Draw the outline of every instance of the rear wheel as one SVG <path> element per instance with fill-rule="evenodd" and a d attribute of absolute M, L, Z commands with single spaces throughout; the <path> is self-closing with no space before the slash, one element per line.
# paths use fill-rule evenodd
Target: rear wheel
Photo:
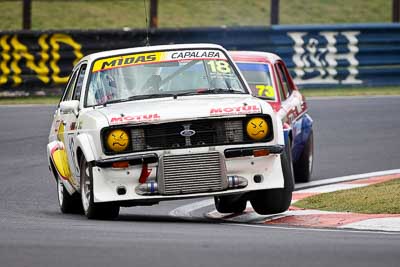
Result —
<path fill-rule="evenodd" d="M 294 171 L 295 181 L 300 183 L 305 182 L 309 182 L 311 178 L 313 166 L 313 152 L 314 148 L 313 141 L 313 131 L 311 130 L 309 137 L 306 143 L 302 153 L 299 159 L 293 166 Z"/>
<path fill-rule="evenodd" d="M 247 202 L 248 201 L 244 198 L 240 196 L 233 195 L 231 196 L 215 196 L 214 198 L 215 206 L 218 212 L 223 213 L 241 213 L 245 210 Z"/>
<path fill-rule="evenodd" d="M 82 214 L 83 212 L 81 201 L 78 193 L 74 193 L 73 195 L 70 195 L 68 191 L 65 188 L 61 179 L 60 179 L 57 174 L 57 184 L 58 200 L 61 212 L 67 214 Z"/>
<path fill-rule="evenodd" d="M 286 211 L 289 207 L 291 203 L 292 195 L 294 188 L 294 182 L 292 165 L 290 144 L 288 144 L 284 150 L 281 155 L 281 163 L 284 180 L 284 188 L 270 189 L 257 191 L 253 193 L 250 200 L 254 210 L 258 213 L 263 215 L 279 213 Z"/>
<path fill-rule="evenodd" d="M 84 212 L 88 219 L 101 219 L 105 220 L 112 219 L 118 217 L 120 207 L 112 203 L 94 203 L 93 190 L 93 184 L 92 167 L 91 163 L 87 162 L 83 156 L 80 165 L 81 175 L 80 179 L 81 185 L 81 199 Z"/>

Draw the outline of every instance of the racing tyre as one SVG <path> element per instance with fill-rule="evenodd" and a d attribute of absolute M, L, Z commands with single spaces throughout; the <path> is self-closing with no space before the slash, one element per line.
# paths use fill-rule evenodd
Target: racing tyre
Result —
<path fill-rule="evenodd" d="M 81 195 L 81 199 L 84 212 L 88 219 L 94 219 L 109 220 L 118 217 L 120 208 L 119 206 L 112 203 L 94 203 L 93 198 L 94 200 L 93 193 L 93 182 L 92 167 L 91 163 L 87 162 L 83 156 L 80 163 L 80 168 L 81 172 L 80 177 Z"/>
<path fill-rule="evenodd" d="M 292 193 L 294 189 L 294 183 L 292 163 L 290 150 L 290 143 L 281 154 L 281 163 L 284 180 L 284 188 L 262 190 L 254 192 L 250 200 L 254 210 L 258 213 L 263 215 L 279 213 L 286 211 L 289 207 L 291 202 L 292 197 Z"/>
<path fill-rule="evenodd" d="M 57 184 L 58 200 L 61 212 L 67 214 L 82 214 L 83 212 L 82 206 L 79 194 L 77 193 L 72 194 L 74 195 L 70 195 L 68 191 L 66 190 L 64 185 L 59 177 L 57 177 Z"/>
<path fill-rule="evenodd" d="M 310 181 L 313 167 L 313 152 L 314 148 L 313 141 L 313 131 L 311 130 L 309 137 L 306 143 L 303 151 L 298 161 L 293 166 L 294 171 L 295 181 L 301 183 L 308 182 Z"/>
<path fill-rule="evenodd" d="M 217 211 L 221 213 L 241 213 L 245 210 L 247 202 L 247 200 L 239 196 L 234 195 L 232 196 L 215 196 L 214 199 L 215 206 Z"/>

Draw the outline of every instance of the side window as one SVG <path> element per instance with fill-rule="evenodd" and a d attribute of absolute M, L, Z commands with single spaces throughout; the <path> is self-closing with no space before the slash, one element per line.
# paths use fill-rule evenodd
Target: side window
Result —
<path fill-rule="evenodd" d="M 278 82 L 277 80 L 279 90 L 280 98 L 281 96 L 281 101 L 283 101 L 287 98 L 288 94 L 287 91 L 288 93 L 287 87 L 284 86 L 283 75 L 281 68 L 280 69 L 279 64 L 275 64 L 275 70 L 278 76 Z"/>
<path fill-rule="evenodd" d="M 279 75 L 281 76 L 281 80 L 283 84 L 282 85 L 286 94 L 286 98 L 291 94 L 293 90 L 291 86 L 291 84 L 288 77 L 284 67 L 282 63 L 278 63 L 277 66 L 277 67 L 279 70 Z"/>
<path fill-rule="evenodd" d="M 80 100 L 81 93 L 82 89 L 83 81 L 85 76 L 86 68 L 87 65 L 85 64 L 86 65 L 82 65 L 79 71 L 78 78 L 77 76 L 77 81 L 75 87 L 74 93 L 72 99 L 73 100 Z"/>
<path fill-rule="evenodd" d="M 78 71 L 75 71 L 72 73 L 66 88 L 64 92 L 64 94 L 61 100 L 62 101 L 67 101 L 72 99 L 72 96 L 75 83 L 77 76 Z"/>

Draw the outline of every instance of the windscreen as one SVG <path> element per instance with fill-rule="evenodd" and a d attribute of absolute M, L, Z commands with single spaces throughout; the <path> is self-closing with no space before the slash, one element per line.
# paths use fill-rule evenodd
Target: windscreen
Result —
<path fill-rule="evenodd" d="M 116 56 L 100 59 L 94 62 L 91 75 L 89 79 L 86 105 L 89 106 L 113 102 L 150 98 L 195 94 L 218 93 L 247 93 L 229 60 L 221 50 L 177 50 L 170 51 L 141 53 L 126 55 Z"/>
<path fill-rule="evenodd" d="M 236 63 L 242 73 L 248 84 L 254 96 L 269 100 L 275 100 L 275 96 L 276 96 L 272 81 L 272 77 L 270 67 L 268 64 L 252 63 Z"/>

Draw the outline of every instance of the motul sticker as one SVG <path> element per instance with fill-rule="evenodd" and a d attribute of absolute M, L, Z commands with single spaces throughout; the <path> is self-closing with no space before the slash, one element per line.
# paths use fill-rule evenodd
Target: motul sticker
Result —
<path fill-rule="evenodd" d="M 110 120 L 110 124 L 117 124 L 133 122 L 138 122 L 155 121 L 160 119 L 160 116 L 156 113 L 157 114 L 152 114 L 136 115 L 132 115 L 134 116 L 129 115 L 117 117 L 112 117 Z"/>
<path fill-rule="evenodd" d="M 216 108 L 211 108 L 210 113 L 210 115 L 230 115 L 243 114 L 260 113 L 261 111 L 258 105 L 247 105 L 245 106 L 234 107 Z"/>

